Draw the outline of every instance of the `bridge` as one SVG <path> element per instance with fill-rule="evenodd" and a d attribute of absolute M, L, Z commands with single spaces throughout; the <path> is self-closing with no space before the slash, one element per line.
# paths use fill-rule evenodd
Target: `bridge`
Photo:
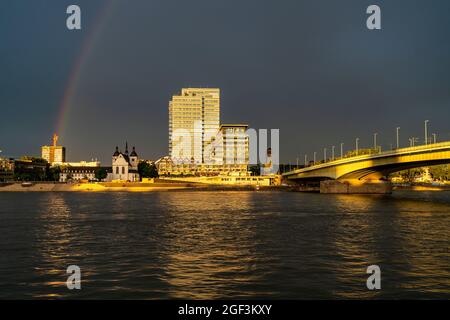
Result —
<path fill-rule="evenodd" d="M 446 142 L 423 145 L 414 147 L 402 148 L 388 151 L 341 158 L 323 163 L 284 173 L 283 178 L 300 184 L 304 183 L 321 181 L 321 192 L 332 193 L 355 193 L 359 190 L 363 193 L 372 193 L 377 190 L 381 193 L 389 192 L 389 187 L 385 181 L 389 174 L 406 169 L 450 163 L 450 141 Z M 335 183 L 325 180 L 333 180 L 337 182 Z"/>

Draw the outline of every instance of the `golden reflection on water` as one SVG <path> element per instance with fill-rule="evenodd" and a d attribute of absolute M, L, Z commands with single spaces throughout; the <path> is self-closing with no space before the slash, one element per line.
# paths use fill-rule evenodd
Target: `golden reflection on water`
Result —
<path fill-rule="evenodd" d="M 255 231 L 245 225 L 246 212 L 250 212 L 254 204 L 250 193 L 237 193 L 228 197 L 229 203 L 223 203 L 223 196 L 219 200 L 209 196 L 207 201 L 202 201 L 200 196 L 190 201 L 184 193 L 162 198 L 163 203 L 169 209 L 170 217 L 165 229 L 165 241 L 162 245 L 162 253 L 168 263 L 164 266 L 165 272 L 162 278 L 170 287 L 170 297 L 179 298 L 212 299 L 225 296 L 231 296 L 235 293 L 242 294 L 238 287 L 251 283 L 257 283 L 261 275 L 253 271 L 262 262 L 256 255 L 253 240 Z M 199 205 L 206 214 L 198 214 Z M 256 293 L 249 291 L 245 294 L 249 296 Z M 216 208 L 221 208 L 220 212 Z"/>
<path fill-rule="evenodd" d="M 34 272 L 20 279 L 31 288 L 32 296 L 42 298 L 75 297 L 65 286 L 67 265 L 76 264 L 82 268 L 83 288 L 77 297 L 124 298 L 182 298 L 209 299 L 229 297 L 240 298 L 315 297 L 352 298 L 396 298 L 398 293 L 413 297 L 429 294 L 444 296 L 449 294 L 449 219 L 450 205 L 445 197 L 437 197 L 438 201 L 395 196 L 349 195 L 318 195 L 287 193 L 223 192 L 213 193 L 189 192 L 134 194 L 125 193 L 84 195 L 48 193 L 39 196 L 31 217 L 32 259 L 29 264 Z M 382 273 L 382 291 L 370 291 L 366 289 L 367 267 L 373 264 L 380 265 Z"/>
<path fill-rule="evenodd" d="M 428 293 L 433 294 L 447 294 L 450 286 L 449 267 L 450 256 L 449 251 L 450 234 L 447 221 L 450 208 L 449 204 L 415 199 L 387 199 L 382 196 L 352 195 L 337 195 L 336 200 L 336 205 L 342 213 L 334 231 L 336 251 L 341 258 L 339 263 L 336 267 L 336 279 L 342 285 L 335 291 L 336 297 L 347 298 L 372 298 L 383 294 L 383 289 L 379 291 L 370 291 L 366 289 L 365 282 L 367 278 L 366 269 L 369 265 L 375 264 L 380 266 L 382 277 L 382 287 L 392 290 L 400 290 L 405 294 L 424 295 Z"/>
<path fill-rule="evenodd" d="M 73 255 L 75 253 L 70 250 L 70 243 L 72 238 L 71 211 L 62 195 L 57 193 L 49 193 L 39 199 L 40 203 L 36 206 L 40 211 L 36 218 L 40 220 L 40 227 L 35 229 L 37 245 L 36 246 L 39 263 L 35 268 L 36 275 L 45 279 L 42 284 L 46 287 L 49 293 L 40 293 L 35 297 L 42 298 L 54 298 L 61 295 L 51 291 L 54 289 L 59 289 L 66 283 L 60 280 L 66 279 L 65 271 L 69 264 L 66 258 L 69 254 Z"/>
<path fill-rule="evenodd" d="M 341 285 L 336 287 L 334 293 L 337 297 L 345 299 L 366 298 L 373 297 L 376 293 L 367 290 L 365 286 L 366 270 L 369 265 L 377 264 L 379 260 L 379 253 L 375 250 L 372 239 L 374 238 L 377 231 L 377 226 L 371 218 L 374 214 L 366 215 L 373 212 L 379 198 L 375 196 L 357 195 L 336 195 L 334 200 L 339 213 L 341 212 L 340 217 L 337 221 L 336 228 L 333 233 L 334 235 L 334 243 L 339 262 L 335 268 L 336 281 Z M 363 212 L 365 219 L 361 218 Z"/>
<path fill-rule="evenodd" d="M 408 236 L 400 238 L 401 244 L 401 255 L 402 259 L 397 268 L 400 277 L 414 280 L 404 283 L 399 283 L 400 290 L 409 290 L 413 292 L 421 292 L 433 294 L 449 294 L 448 289 L 450 286 L 450 250 L 449 246 L 450 240 L 450 232 L 448 225 L 436 223 L 436 219 L 444 221 L 450 212 L 450 205 L 441 203 L 433 203 L 426 201 L 419 201 L 412 199 L 405 199 L 400 202 L 394 202 L 399 213 L 396 224 L 398 234 Z"/>

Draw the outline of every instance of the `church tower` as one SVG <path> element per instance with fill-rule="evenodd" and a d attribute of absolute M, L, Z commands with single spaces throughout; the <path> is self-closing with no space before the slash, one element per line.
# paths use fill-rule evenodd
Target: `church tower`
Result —
<path fill-rule="evenodd" d="M 120 153 L 117 145 L 114 153 L 113 156 L 113 161 L 114 163 L 116 159 L 117 161 L 117 157 L 121 154 Z"/>
<path fill-rule="evenodd" d="M 133 148 L 129 158 L 130 158 L 130 163 L 132 167 L 132 168 L 137 170 L 138 166 L 138 153 L 137 155 L 134 145 Z"/>

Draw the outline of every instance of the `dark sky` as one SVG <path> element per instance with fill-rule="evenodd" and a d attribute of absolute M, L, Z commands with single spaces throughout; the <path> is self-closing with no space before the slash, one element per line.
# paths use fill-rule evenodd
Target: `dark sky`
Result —
<path fill-rule="evenodd" d="M 49 144 L 52 133 L 57 129 L 58 115 L 66 89 L 81 53 L 85 49 L 74 90 L 68 105 L 67 120 L 60 135 L 60 142 L 67 147 L 68 160 L 73 161 L 98 157 L 107 166 L 116 145 L 129 141 L 143 158 L 155 159 L 168 153 L 167 105 L 171 95 L 186 86 L 220 87 L 222 91 L 221 122 L 226 123 L 247 123 L 253 128 L 280 128 L 281 160 L 294 162 L 297 156 L 303 161 L 303 154 L 317 151 L 321 156 L 324 148 L 344 142 L 348 148 L 354 145 L 354 138 L 359 136 L 361 147 L 372 145 L 372 132 L 378 132 L 381 144 L 386 147 L 395 142 L 395 126 L 401 126 L 401 144 L 406 145 L 410 136 L 423 137 L 423 120 L 430 119 L 430 133 L 437 132 L 439 140 L 450 140 L 450 1 L 401 0 L 393 1 L 336 0 L 132 0 L 103 1 L 99 0 L 15 0 L 0 2 L 0 148 L 3 156 L 40 155 L 40 145 Z M 82 9 L 82 31 L 69 31 L 66 27 L 66 6 L 77 3 Z M 366 28 L 366 7 L 376 3 L 382 8 L 382 31 L 371 31 Z"/>

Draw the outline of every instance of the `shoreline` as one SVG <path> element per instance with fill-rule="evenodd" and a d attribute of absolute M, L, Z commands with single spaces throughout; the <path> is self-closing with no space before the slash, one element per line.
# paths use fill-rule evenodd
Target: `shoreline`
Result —
<path fill-rule="evenodd" d="M 163 183 L 72 183 L 74 184 L 62 183 L 37 182 L 29 185 L 22 185 L 22 183 L 0 183 L 0 193 L 5 192 L 158 192 L 163 191 L 167 192 L 174 191 L 258 191 L 291 191 L 292 187 L 282 186 L 261 186 L 257 189 L 254 185 L 219 185 L 192 183 L 173 182 Z"/>
<path fill-rule="evenodd" d="M 5 192 L 153 192 L 190 191 L 267 191 L 290 192 L 313 192 L 310 190 L 300 190 L 295 186 L 259 186 L 259 188 L 253 185 L 220 185 L 180 182 L 172 182 L 142 183 L 63 183 L 41 182 L 32 183 L 29 185 L 25 185 L 16 182 L 6 183 L 0 183 L 0 193 Z M 409 186 L 393 185 L 393 191 L 415 191 L 419 192 L 426 191 L 450 191 L 450 186 L 416 185 Z"/>
<path fill-rule="evenodd" d="M 393 189 L 394 191 L 399 190 L 399 191 L 403 190 L 412 191 L 450 191 L 450 186 L 445 186 L 425 185 L 413 185 L 409 186 L 393 185 Z"/>

